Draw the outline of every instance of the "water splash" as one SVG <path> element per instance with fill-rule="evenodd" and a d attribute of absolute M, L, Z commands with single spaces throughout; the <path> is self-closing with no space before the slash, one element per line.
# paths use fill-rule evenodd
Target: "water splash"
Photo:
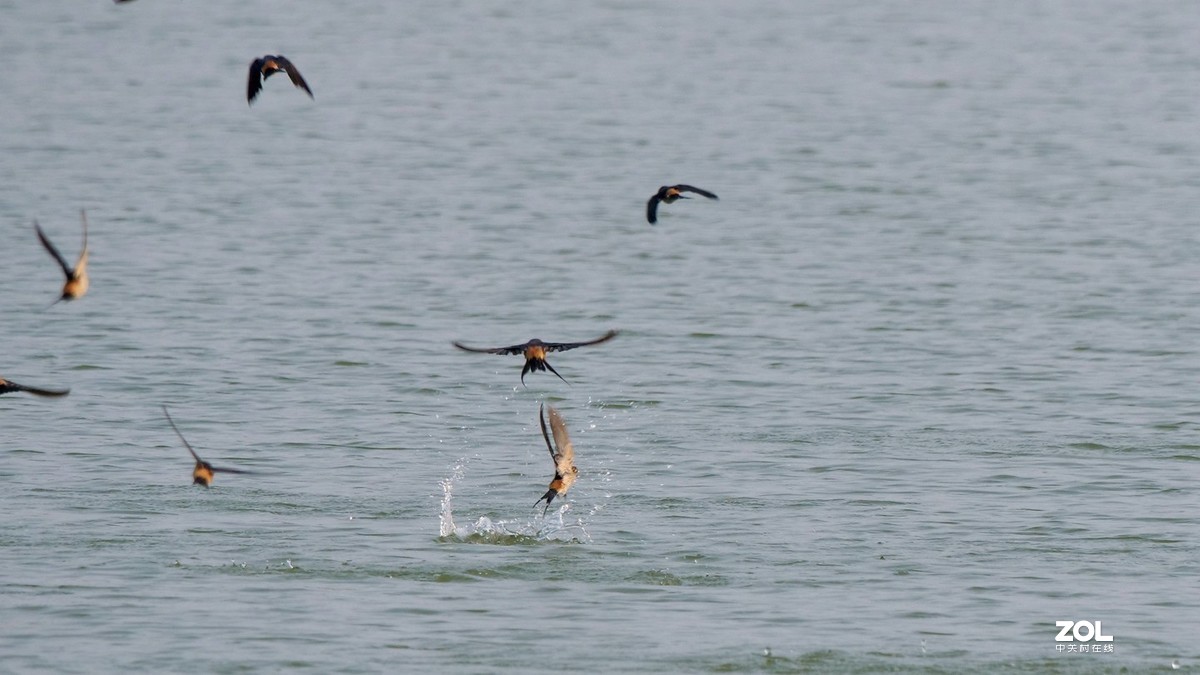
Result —
<path fill-rule="evenodd" d="M 464 457 L 459 459 L 453 468 L 450 476 L 440 482 L 443 492 L 440 508 L 440 537 L 446 537 L 455 535 L 456 527 L 453 520 L 452 507 L 453 490 L 455 485 L 463 479 L 468 459 Z"/>
<path fill-rule="evenodd" d="M 480 516 L 470 525 L 455 527 L 451 533 L 441 535 L 467 542 L 506 545 L 531 544 L 549 542 L 576 543 L 591 543 L 592 540 L 581 519 L 571 523 L 564 521 L 564 515 L 570 508 L 570 504 L 565 504 L 555 512 L 549 513 L 543 518 L 540 514 L 529 519 L 492 519 L 487 516 Z"/>
<path fill-rule="evenodd" d="M 463 479 L 468 462 L 467 458 L 461 458 L 454 466 L 450 476 L 441 481 L 442 495 L 439 523 L 439 534 L 441 538 L 452 538 L 468 542 L 508 545 L 543 542 L 568 542 L 591 543 L 591 537 L 587 532 L 581 519 L 576 519 L 575 523 L 567 523 L 563 518 L 571 508 L 571 503 L 565 503 L 553 512 L 547 513 L 544 517 L 536 516 L 529 519 L 493 520 L 487 516 L 479 516 L 472 524 L 459 526 L 455 523 L 452 509 L 454 488 Z"/>

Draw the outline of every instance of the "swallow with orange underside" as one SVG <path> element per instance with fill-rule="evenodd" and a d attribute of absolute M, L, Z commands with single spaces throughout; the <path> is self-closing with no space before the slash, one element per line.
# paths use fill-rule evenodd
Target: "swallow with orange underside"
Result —
<path fill-rule="evenodd" d="M 62 397 L 68 395 L 71 390 L 52 390 L 26 386 L 0 377 L 0 394 L 16 392 L 24 392 L 43 397 Z"/>
<path fill-rule="evenodd" d="M 252 103 L 261 90 L 266 80 L 277 72 L 286 72 L 295 87 L 303 89 L 311 98 L 315 98 L 311 90 L 297 68 L 285 57 L 281 55 L 266 55 L 255 60 L 250 64 L 247 91 L 248 104 Z"/>
<path fill-rule="evenodd" d="M 522 344 L 496 348 L 476 348 L 467 346 L 457 341 L 453 342 L 454 346 L 467 352 L 507 355 L 523 355 L 526 360 L 521 373 L 521 381 L 524 386 L 524 377 L 528 372 L 549 370 L 563 381 L 567 382 L 546 360 L 546 353 L 557 352 L 604 343 L 618 336 L 618 331 L 610 330 L 604 335 L 596 339 L 588 341 L 565 343 L 548 343 L 536 338 Z"/>
<path fill-rule="evenodd" d="M 193 472 L 193 484 L 200 484 L 207 488 L 211 485 L 216 472 L 239 474 L 252 474 L 256 472 L 222 467 L 216 467 L 201 459 L 176 426 L 168 412 L 166 406 L 161 406 L 169 424 L 194 458 L 196 463 Z"/>
<path fill-rule="evenodd" d="M 61 296 L 55 302 L 77 299 L 85 295 L 89 287 L 87 268 L 89 252 L 87 241 L 87 224 L 86 213 L 81 210 L 81 215 L 83 231 L 83 242 L 82 251 L 74 266 L 69 265 L 66 260 L 50 241 L 35 219 L 35 231 L 40 241 L 44 247 L 60 265 L 66 278 Z"/>
<path fill-rule="evenodd" d="M 657 211 L 659 203 L 671 204 L 679 199 L 690 199 L 683 192 L 695 193 L 710 199 L 717 200 L 718 196 L 711 192 L 692 186 L 684 184 L 679 184 L 672 186 L 662 186 L 655 195 L 650 198 L 647 204 L 647 221 L 652 224 L 657 223 Z"/>
<path fill-rule="evenodd" d="M 577 478 L 578 470 L 573 461 L 574 457 L 573 446 L 567 431 L 565 421 L 555 408 L 548 406 L 550 425 L 554 439 L 554 444 L 551 443 L 544 412 L 545 405 L 539 408 L 539 420 L 543 436 L 555 466 L 555 473 L 548 490 L 533 506 L 545 500 L 544 516 L 555 496 L 564 496 Z"/>

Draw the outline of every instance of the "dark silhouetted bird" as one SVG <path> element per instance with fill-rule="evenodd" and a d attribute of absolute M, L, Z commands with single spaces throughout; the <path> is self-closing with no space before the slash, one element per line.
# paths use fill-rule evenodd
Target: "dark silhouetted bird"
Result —
<path fill-rule="evenodd" d="M 89 287 L 87 268 L 89 254 L 87 240 L 87 224 L 86 213 L 81 210 L 81 214 L 83 229 L 83 248 L 74 267 L 70 266 L 60 252 L 56 249 L 42 230 L 35 218 L 35 230 L 41 243 L 60 265 L 66 277 L 66 281 L 58 301 L 76 299 L 85 295 Z"/>
<path fill-rule="evenodd" d="M 163 412 L 172 428 L 196 461 L 193 473 L 193 484 L 200 484 L 207 488 L 211 485 L 215 472 L 242 474 L 251 474 L 255 472 L 236 469 L 216 467 L 201 459 L 176 426 L 168 412 L 166 406 L 162 406 Z"/>
<path fill-rule="evenodd" d="M 649 224 L 657 223 L 657 209 L 660 202 L 670 204 L 679 199 L 690 199 L 682 192 L 691 192 L 712 199 L 718 199 L 717 195 L 708 191 L 688 185 L 680 184 L 672 186 L 662 186 L 655 195 L 651 197 L 647 204 L 647 217 Z"/>
<path fill-rule="evenodd" d="M 543 408 L 539 407 L 539 420 L 543 436 L 555 466 L 555 473 L 548 490 L 535 504 L 546 501 L 543 516 L 555 497 L 565 495 L 577 478 L 578 470 L 574 463 L 573 447 L 564 420 L 555 408 L 548 407 L 551 428 L 555 443 L 551 444 Z"/>
<path fill-rule="evenodd" d="M 311 98 L 316 98 L 296 67 L 285 57 L 278 55 L 266 55 L 253 61 L 250 66 L 247 91 L 248 103 L 252 103 L 262 88 L 264 82 L 272 75 L 278 72 L 286 72 L 294 85 L 306 91 Z"/>
<path fill-rule="evenodd" d="M 44 397 L 60 397 L 68 395 L 71 390 L 52 390 L 30 387 L 0 377 L 0 394 L 4 394 L 14 392 L 24 392 Z"/>
<path fill-rule="evenodd" d="M 508 355 L 523 355 L 526 361 L 521 373 L 521 380 L 524 385 L 524 376 L 531 371 L 544 371 L 548 370 L 565 382 L 567 382 L 545 359 L 547 353 L 564 351 L 580 347 L 594 345 L 609 341 L 618 335 L 618 331 L 611 330 L 602 337 L 589 341 L 568 343 L 547 343 L 535 338 L 522 344 L 498 348 L 475 348 L 466 346 L 459 342 L 453 342 L 455 347 L 469 352 Z"/>

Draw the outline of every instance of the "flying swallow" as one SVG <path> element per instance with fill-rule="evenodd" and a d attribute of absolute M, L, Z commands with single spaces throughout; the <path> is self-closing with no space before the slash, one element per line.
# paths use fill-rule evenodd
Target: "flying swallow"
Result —
<path fill-rule="evenodd" d="M 254 472 L 244 470 L 216 467 L 202 460 L 183 436 L 176 426 L 164 404 L 162 408 L 165 416 L 172 428 L 196 461 L 193 473 L 193 484 L 199 484 L 209 488 L 215 472 L 219 472 L 239 474 L 253 474 Z"/>
<path fill-rule="evenodd" d="M 578 470 L 573 461 L 574 457 L 573 448 L 564 420 L 555 408 L 549 407 L 550 426 L 554 437 L 554 446 L 550 442 L 543 407 L 539 406 L 539 420 L 543 436 L 555 465 L 555 473 L 548 490 L 535 504 L 545 500 L 544 516 L 555 496 L 564 496 L 577 478 Z"/>
<path fill-rule="evenodd" d="M 25 392 L 39 396 L 46 397 L 60 397 L 68 395 L 71 390 L 49 390 L 25 386 L 0 377 L 0 394 L 4 394 L 14 392 Z"/>
<path fill-rule="evenodd" d="M 61 296 L 55 302 L 80 298 L 87 292 L 89 285 L 87 273 L 87 266 L 89 253 L 87 242 L 87 224 L 86 213 L 81 210 L 81 214 L 83 229 L 83 248 L 74 267 L 70 266 L 62 255 L 53 245 L 42 230 L 35 218 L 35 230 L 39 239 L 48 252 L 55 258 L 60 265 L 67 279 L 64 285 Z"/>
<path fill-rule="evenodd" d="M 649 224 L 657 223 L 657 209 L 660 202 L 670 204 L 679 199 L 690 199 L 682 192 L 691 192 L 714 200 L 719 199 L 717 195 L 708 191 L 688 185 L 680 184 L 672 186 L 662 186 L 655 195 L 651 197 L 647 204 L 647 217 Z"/>
<path fill-rule="evenodd" d="M 521 373 L 521 381 L 524 386 L 524 376 L 528 373 L 534 371 L 544 371 L 548 370 L 565 382 L 567 382 L 545 359 L 547 353 L 564 351 L 581 347 L 599 344 L 610 340 L 618 335 L 618 331 L 612 329 L 599 338 L 589 341 L 569 343 L 547 343 L 535 338 L 525 343 L 506 347 L 488 349 L 468 347 L 457 341 L 453 342 L 455 347 L 469 352 L 508 355 L 523 355 L 526 361 Z"/>
<path fill-rule="evenodd" d="M 279 55 L 266 55 L 255 60 L 250 64 L 247 93 L 248 104 L 252 103 L 262 88 L 264 82 L 272 75 L 281 71 L 286 72 L 294 85 L 306 91 L 310 98 L 314 98 L 313 93 L 297 69 L 286 57 Z"/>

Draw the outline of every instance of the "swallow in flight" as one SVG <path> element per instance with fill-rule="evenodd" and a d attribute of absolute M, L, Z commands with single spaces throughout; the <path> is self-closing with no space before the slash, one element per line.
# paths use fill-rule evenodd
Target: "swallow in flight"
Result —
<path fill-rule="evenodd" d="M 25 392 L 39 396 L 46 397 L 60 397 L 68 395 L 71 390 L 49 390 L 25 386 L 0 377 L 0 394 L 4 394 L 14 392 Z"/>
<path fill-rule="evenodd" d="M 716 194 L 693 186 L 680 184 L 672 186 L 662 186 L 655 195 L 651 197 L 647 204 L 647 218 L 649 223 L 654 224 L 657 220 L 657 209 L 660 202 L 670 204 L 679 199 L 690 199 L 682 192 L 691 192 L 715 200 L 719 198 Z"/>
<path fill-rule="evenodd" d="M 228 468 L 215 467 L 201 459 L 183 436 L 176 426 L 168 412 L 166 406 L 162 406 L 163 412 L 172 428 L 196 461 L 193 473 L 193 484 L 199 484 L 209 488 L 215 472 L 219 472 L 239 474 L 251 474 L 255 472 Z"/>
<path fill-rule="evenodd" d="M 286 72 L 294 85 L 306 91 L 310 98 L 314 98 L 313 93 L 297 69 L 286 57 L 279 55 L 266 55 L 255 60 L 250 64 L 247 94 L 249 103 L 251 104 L 262 88 L 264 82 L 272 75 L 278 72 Z"/>
<path fill-rule="evenodd" d="M 81 215 L 83 227 L 83 248 L 74 267 L 70 266 L 62 255 L 53 245 L 42 230 L 35 218 L 35 229 L 38 237 L 44 247 L 56 260 L 60 265 L 67 279 L 64 285 L 61 296 L 55 302 L 80 298 L 87 292 L 89 285 L 87 273 L 87 266 L 89 253 L 87 242 L 87 224 L 86 213 L 81 210 Z"/>
<path fill-rule="evenodd" d="M 609 341 L 618 335 L 618 331 L 612 329 L 599 338 L 589 341 L 569 343 L 547 343 L 535 338 L 525 343 L 506 347 L 488 349 L 468 347 L 456 341 L 452 343 L 459 349 L 470 352 L 507 355 L 523 355 L 526 361 L 521 373 L 521 381 L 524 386 L 524 377 L 528 372 L 549 370 L 563 381 L 567 382 L 545 359 L 547 353 L 564 351 L 580 347 L 594 345 Z"/>
<path fill-rule="evenodd" d="M 555 408 L 549 407 L 550 426 L 554 437 L 554 445 L 552 445 L 548 432 L 543 407 L 539 407 L 539 420 L 543 436 L 555 465 L 555 473 L 548 490 L 535 504 L 545 500 L 544 516 L 555 496 L 564 496 L 577 478 L 578 470 L 573 461 L 574 457 L 573 448 L 564 420 Z"/>

